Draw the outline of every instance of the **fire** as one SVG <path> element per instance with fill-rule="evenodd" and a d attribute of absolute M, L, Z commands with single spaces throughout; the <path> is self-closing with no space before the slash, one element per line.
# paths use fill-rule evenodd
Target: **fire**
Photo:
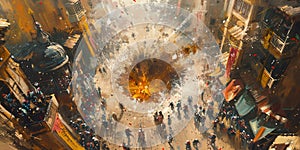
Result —
<path fill-rule="evenodd" d="M 129 89 L 132 95 L 132 97 L 140 101 L 143 101 L 148 99 L 151 95 L 150 91 L 149 90 L 149 83 L 144 73 L 142 77 L 142 78 L 137 80 L 141 80 L 140 81 L 134 80 L 130 80 L 130 84 Z"/>

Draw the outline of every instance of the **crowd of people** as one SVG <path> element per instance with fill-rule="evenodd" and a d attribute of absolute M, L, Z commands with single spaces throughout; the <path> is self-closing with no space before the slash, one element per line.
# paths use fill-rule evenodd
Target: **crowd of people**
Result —
<path fill-rule="evenodd" d="M 164 115 L 163 115 L 162 111 L 159 111 L 159 113 L 155 112 L 153 116 L 154 118 L 154 123 L 157 125 L 162 124 L 164 119 Z"/>
<path fill-rule="evenodd" d="M 249 134 L 251 133 L 251 129 L 246 125 L 246 123 L 245 119 L 240 117 L 237 112 L 234 106 L 224 101 L 222 105 L 221 109 L 217 117 L 213 123 L 213 127 L 216 131 L 219 125 L 219 129 L 221 132 L 226 132 L 230 139 L 234 139 L 234 137 L 236 137 L 240 138 L 243 145 L 246 145 L 251 143 L 253 138 L 253 135 Z M 224 121 L 229 122 L 229 125 L 227 127 L 224 122 Z"/>
<path fill-rule="evenodd" d="M 89 74 L 84 74 L 79 76 L 76 81 L 76 85 L 85 85 L 83 86 L 79 86 L 75 89 L 75 93 L 80 93 L 80 105 L 81 115 L 84 119 L 75 119 L 75 121 L 71 120 L 70 124 L 76 132 L 80 137 L 79 143 L 87 149 L 94 150 L 101 149 L 105 150 L 109 150 L 107 142 L 100 137 L 103 137 L 112 135 L 115 125 L 114 123 L 122 116 L 117 116 L 113 113 L 109 118 L 107 115 L 107 103 L 105 98 L 103 97 L 102 92 L 100 87 L 94 88 L 92 84 L 93 77 Z M 98 127 L 100 128 L 100 135 L 95 135 L 94 129 Z M 99 118 L 95 116 L 95 112 L 99 112 L 101 114 Z M 120 103 L 119 105 L 122 111 L 125 107 Z M 86 123 L 87 122 L 94 125 L 90 128 Z M 102 126 L 97 126 L 97 122 L 100 121 Z"/>
<path fill-rule="evenodd" d="M 199 106 L 199 110 L 197 105 L 196 104 L 195 108 L 194 117 L 194 124 L 197 129 L 199 129 L 199 127 L 204 125 L 205 119 L 206 119 L 205 114 L 206 109 L 201 106 Z"/>
<path fill-rule="evenodd" d="M 102 149 L 105 150 L 109 150 L 109 149 L 106 142 L 98 137 L 95 134 L 94 129 L 93 129 L 84 122 L 81 118 L 78 118 L 74 120 L 70 120 L 69 124 L 73 129 L 79 136 L 79 142 L 85 149 L 90 150 L 98 150 Z"/>
<path fill-rule="evenodd" d="M 38 83 L 44 93 L 48 94 L 53 93 L 61 93 L 66 91 L 70 85 L 72 76 L 68 73 L 64 72 L 62 73 L 58 71 L 54 72 L 39 73 L 34 70 L 31 66 L 32 62 L 29 60 L 15 60 L 16 62 L 20 63 L 20 65 L 25 74 L 30 81 L 35 84 Z"/>
<path fill-rule="evenodd" d="M 86 80 L 90 80 L 90 76 L 85 74 L 81 79 L 77 80 L 79 85 L 85 85 L 86 88 L 77 87 L 80 89 L 79 93 L 81 93 L 81 100 L 82 102 L 80 106 L 84 120 L 90 123 L 97 121 L 101 123 L 100 130 L 100 136 L 107 136 L 107 134 L 113 134 L 114 130 L 113 123 L 119 120 L 116 114 L 112 113 L 112 119 L 107 112 L 107 105 L 106 99 L 102 97 L 101 91 L 106 89 L 101 89 L 100 87 L 97 89 L 90 88 Z M 186 99 L 187 103 L 179 101 L 177 102 L 170 102 L 169 106 L 176 116 L 177 114 L 177 119 L 180 120 L 182 115 L 186 120 L 192 117 L 194 112 L 194 117 L 195 125 L 199 126 L 203 126 L 205 121 L 208 115 L 208 119 L 214 118 L 213 115 L 214 113 L 212 108 L 208 108 L 214 106 L 213 101 L 204 100 L 204 91 L 201 95 L 202 101 L 207 102 L 203 106 L 197 105 L 193 105 L 193 99 L 191 96 Z M 158 111 L 153 114 L 153 120 L 156 126 L 156 131 L 160 136 L 162 140 L 167 140 L 170 145 L 172 145 L 173 137 L 173 133 L 167 128 L 171 128 L 173 116 L 171 117 L 172 114 L 163 114 L 163 111 Z M 121 147 L 124 149 L 130 149 L 130 139 L 132 136 L 132 132 L 128 129 L 124 129 L 128 141 L 123 143 Z M 197 150 L 200 143 L 199 139 L 195 139 L 194 141 L 186 143 L 186 148 L 190 150 L 193 146 Z M 138 135 L 138 141 L 144 141 L 137 143 L 141 143 L 145 142 L 144 132 L 140 131 Z M 95 112 L 99 112 L 101 115 L 100 120 L 96 118 L 93 121 L 93 117 Z M 216 95 L 212 95 L 209 99 L 214 99 Z M 207 89 L 210 85 L 210 83 L 206 83 Z M 96 101 L 93 99 L 101 99 Z M 218 89 L 216 86 L 214 89 Z M 214 93 L 212 92 L 207 94 Z"/>
<path fill-rule="evenodd" d="M 81 115 L 85 121 L 91 123 L 96 121 L 96 118 L 93 118 L 89 116 L 94 116 L 94 113 L 99 111 L 98 109 L 100 105 L 100 108 L 104 109 L 105 105 L 106 105 L 105 100 L 103 98 L 101 102 L 96 99 L 98 99 L 102 97 L 101 95 L 101 91 L 100 89 L 96 90 L 95 87 L 94 89 L 92 83 L 93 77 L 88 73 L 89 74 L 84 74 L 77 77 L 76 84 L 72 85 L 77 87 L 73 89 L 75 90 L 74 93 L 79 94 L 80 92 L 80 96 L 81 96 L 79 101 L 81 101 L 79 106 L 81 111 L 82 111 Z M 82 85 L 84 86 L 79 86 Z"/>
<path fill-rule="evenodd" d="M 1 97 L 1 105 L 13 115 L 17 119 L 21 126 L 26 126 L 28 127 L 38 122 L 43 121 L 44 117 L 46 113 L 48 104 L 51 97 L 44 96 L 44 95 L 40 88 L 36 88 L 36 89 L 32 91 L 28 91 L 27 94 L 23 94 L 23 99 L 21 102 L 16 98 L 12 92 L 7 93 L 3 93 Z"/>

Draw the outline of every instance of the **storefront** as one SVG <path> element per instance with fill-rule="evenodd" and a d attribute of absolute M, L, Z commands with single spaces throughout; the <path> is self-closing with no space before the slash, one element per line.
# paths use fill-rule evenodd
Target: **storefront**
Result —
<path fill-rule="evenodd" d="M 62 142 L 70 148 L 70 149 L 75 150 L 84 150 L 84 148 L 80 145 L 79 144 L 75 138 L 74 138 L 70 132 L 71 131 L 73 130 L 69 129 L 68 128 L 60 115 L 60 114 L 57 113 L 56 115 L 54 124 L 52 130 L 53 134 L 56 135 L 57 139 Z"/>

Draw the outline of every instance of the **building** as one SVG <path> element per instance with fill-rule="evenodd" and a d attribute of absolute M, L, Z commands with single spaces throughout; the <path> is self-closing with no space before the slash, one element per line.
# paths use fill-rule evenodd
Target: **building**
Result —
<path fill-rule="evenodd" d="M 297 68 L 300 65 L 298 60 L 300 56 L 299 54 L 300 28 L 300 22 L 299 18 L 300 14 L 300 4 L 293 6 L 286 5 L 278 7 L 270 8 L 266 13 L 264 18 L 262 22 L 263 35 L 261 41 L 265 51 L 268 53 L 267 58 L 264 62 L 263 72 L 261 76 L 261 86 L 271 91 L 271 95 L 276 98 L 271 100 L 273 103 L 278 102 L 288 117 L 290 117 L 290 120 L 296 122 L 298 121 L 297 125 L 290 126 L 291 130 L 299 131 L 299 120 L 294 120 L 292 116 L 300 112 L 295 111 L 300 107 L 300 101 L 295 98 L 300 96 L 299 92 L 295 92 L 300 89 L 299 88 L 300 79 L 299 78 L 300 73 Z M 280 20 L 278 23 L 278 19 Z"/>
<path fill-rule="evenodd" d="M 22 93 L 27 93 L 27 91 L 29 91 L 33 89 L 26 77 L 19 64 L 14 61 L 11 55 L 7 49 L 3 46 L 4 42 L 5 42 L 4 37 L 5 32 L 8 28 L 10 24 L 4 19 L 0 19 L 0 36 L 1 42 L 0 49 L 1 53 L 0 60 L 0 82 L 2 86 L 1 90 L 7 89 L 4 91 L 7 92 L 11 91 L 18 99 L 22 99 Z"/>
<path fill-rule="evenodd" d="M 221 29 L 223 24 L 224 16 L 224 8 L 225 4 L 223 3 L 226 1 L 220 0 L 209 0 L 207 4 L 207 11 L 205 19 L 205 23 L 208 28 L 212 30 L 211 31 L 215 37 L 216 40 L 219 45 L 220 45 L 222 38 L 223 33 Z"/>
<path fill-rule="evenodd" d="M 89 35 L 89 31 L 86 14 L 86 10 L 84 9 L 82 4 L 80 0 L 64 0 L 64 4 L 66 8 L 67 12 L 67 15 L 69 20 L 71 24 L 74 29 L 79 31 L 80 32 L 88 32 Z"/>
<path fill-rule="evenodd" d="M 85 13 L 85 12 L 84 8 L 83 8 L 80 0 L 67 0 L 65 3 L 65 4 L 67 11 L 68 17 L 71 23 L 79 22 L 84 17 Z"/>
<path fill-rule="evenodd" d="M 278 135 L 287 132 L 295 132 L 299 131 L 299 119 L 295 119 L 299 112 L 299 101 L 295 99 L 298 95 L 294 92 L 298 89 L 299 81 L 299 73 L 296 69 L 298 65 L 299 53 L 299 15 L 300 13 L 299 4 L 295 6 L 268 6 L 264 5 L 272 2 L 263 1 L 233 0 L 228 2 L 226 13 L 227 18 L 223 30 L 223 35 L 220 48 L 224 56 L 228 55 L 225 62 L 226 66 L 226 74 L 225 78 L 230 81 L 224 91 L 224 96 L 228 102 L 233 101 L 238 114 L 247 118 L 253 134 L 253 148 L 268 148 Z M 238 79 L 242 83 L 235 83 L 233 79 Z M 242 89 L 236 92 L 236 88 Z M 296 115 L 291 115 L 293 111 Z M 266 6 L 262 10 L 262 6 Z M 248 96 L 246 97 L 244 91 Z"/>
<path fill-rule="evenodd" d="M 299 136 L 286 134 L 287 135 L 282 135 L 278 136 L 270 147 L 270 150 L 281 150 L 296 149 L 300 149 L 300 143 L 299 145 L 300 139 L 300 137 Z"/>
<path fill-rule="evenodd" d="M 229 53 L 233 54 L 237 61 L 234 61 L 232 65 L 236 65 L 240 59 L 242 57 L 238 57 L 243 53 L 245 37 L 250 26 L 251 26 L 258 22 L 260 18 L 260 15 L 257 15 L 262 11 L 261 7 L 255 4 L 255 1 L 245 0 L 231 0 L 228 2 L 228 6 L 224 8 L 226 12 L 225 14 L 226 20 L 224 24 L 223 31 L 223 35 L 222 40 L 220 46 L 220 51 L 223 53 Z M 229 68 L 231 68 L 230 65 Z"/>
<path fill-rule="evenodd" d="M 31 41 L 34 31 L 34 25 L 29 21 L 31 18 L 30 13 L 36 13 L 36 18 L 43 25 L 44 29 L 48 31 L 48 32 L 52 32 L 56 29 L 61 30 L 69 30 L 71 27 L 71 25 L 66 14 L 66 9 L 61 0 L 50 0 L 46 1 L 42 0 L 21 0 L 17 1 L 3 0 L 0 3 L 1 7 L 0 8 L 0 17 L 6 18 L 11 21 L 11 29 L 7 33 L 10 40 L 6 42 L 7 47 L 8 47 L 10 52 L 13 54 L 17 53 L 19 51 L 18 47 L 14 48 L 14 45 L 24 44 Z"/>
<path fill-rule="evenodd" d="M 50 94 L 54 93 L 59 94 L 63 92 L 68 94 L 68 88 L 71 77 L 71 69 L 69 61 L 69 57 L 63 47 L 59 44 L 51 41 L 49 38 L 50 35 L 43 30 L 41 25 L 33 18 L 35 23 L 36 33 L 35 42 L 30 45 L 30 51 L 29 55 L 24 57 L 25 58 L 20 58 L 21 66 L 32 83 L 38 83 L 41 88 L 45 90 L 45 93 Z"/>
<path fill-rule="evenodd" d="M 287 67 L 289 63 L 291 57 L 292 57 L 297 53 L 299 45 L 300 34 L 298 30 L 300 26 L 299 25 L 299 20 L 295 20 L 300 16 L 300 7 L 296 8 L 289 6 L 285 6 L 281 7 L 268 9 L 263 19 L 262 24 L 262 37 L 261 41 L 263 48 L 269 52 L 270 54 L 267 59 L 264 66 L 264 71 L 261 83 L 263 87 L 272 88 L 276 83 Z"/>
<path fill-rule="evenodd" d="M 1 119 L 8 120 L 7 124 L 16 129 L 14 134 L 19 135 L 18 139 L 27 143 L 23 148 L 34 149 L 83 149 L 72 136 L 70 131 L 66 127 L 67 125 L 60 116 L 58 112 L 58 103 L 54 94 L 50 95 L 47 95 L 43 93 L 40 87 L 36 88 L 32 85 L 23 72 L 20 66 L 13 58 L 7 49 L 2 45 L 4 42 L 0 46 L 1 57 L 0 58 L 0 90 L 1 94 L 0 101 L 0 105 Z M 0 23 L 1 41 L 4 41 L 4 31 L 8 29 L 9 23 L 4 19 L 0 19 Z M 47 41 L 47 38 L 40 38 L 39 41 Z M 47 37 L 45 33 L 44 37 Z"/>

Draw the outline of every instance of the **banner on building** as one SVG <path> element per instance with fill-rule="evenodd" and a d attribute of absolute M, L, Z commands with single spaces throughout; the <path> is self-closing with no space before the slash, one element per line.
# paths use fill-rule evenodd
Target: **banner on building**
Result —
<path fill-rule="evenodd" d="M 52 127 L 52 131 L 57 133 L 60 138 L 72 149 L 80 150 L 84 150 L 84 148 L 80 145 L 78 143 L 72 136 L 67 129 L 63 123 L 60 119 L 59 114 L 56 114 L 56 116 L 53 128 Z"/>
<path fill-rule="evenodd" d="M 268 69 L 264 69 L 261 79 L 261 84 L 264 89 L 267 85 L 270 79 L 270 73 L 266 70 Z"/>
<path fill-rule="evenodd" d="M 227 63 L 226 68 L 225 76 L 228 77 L 230 76 L 230 73 L 232 66 L 235 62 L 235 60 L 237 56 L 238 49 L 236 48 L 231 47 L 230 50 L 230 51 Z"/>

